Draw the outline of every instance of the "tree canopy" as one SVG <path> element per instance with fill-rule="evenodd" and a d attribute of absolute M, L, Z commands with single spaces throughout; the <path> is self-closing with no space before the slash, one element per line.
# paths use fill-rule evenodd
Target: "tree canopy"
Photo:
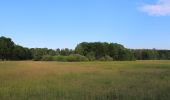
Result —
<path fill-rule="evenodd" d="M 91 58 L 96 58 L 94 59 L 98 60 L 106 56 L 108 56 L 112 58 L 114 60 L 134 60 L 134 59 L 133 55 L 131 51 L 125 48 L 124 47 L 123 45 L 115 43 L 98 42 L 90 42 L 92 43 L 88 42 L 90 43 L 86 42 L 85 42 L 78 44 L 76 48 L 75 47 L 75 52 L 82 55 L 86 56 L 90 59 Z"/>
<path fill-rule="evenodd" d="M 130 49 L 126 48 L 122 45 L 117 43 L 97 42 L 84 42 L 80 43 L 76 46 L 74 50 L 72 49 L 65 48 L 63 49 L 59 49 L 59 48 L 55 50 L 46 48 L 28 48 L 18 45 L 15 44 L 12 40 L 12 39 L 2 36 L 1 38 L 0 36 L 0 60 L 50 60 L 69 61 L 92 61 L 96 60 L 103 61 L 112 61 L 135 60 L 170 60 L 170 50 L 166 50 L 148 49 Z"/>
<path fill-rule="evenodd" d="M 5 60 L 6 60 L 12 59 L 12 54 L 14 47 L 14 42 L 9 38 L 4 37 L 0 37 L 0 59 Z"/>

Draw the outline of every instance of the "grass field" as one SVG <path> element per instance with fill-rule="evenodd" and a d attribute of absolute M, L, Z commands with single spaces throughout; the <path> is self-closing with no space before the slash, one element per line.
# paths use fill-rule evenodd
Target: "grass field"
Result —
<path fill-rule="evenodd" d="M 0 100 L 170 100 L 170 61 L 138 61 L 116 62 L 79 62 L 73 63 L 69 62 L 36 62 L 30 61 L 10 62 L 0 62 Z"/>

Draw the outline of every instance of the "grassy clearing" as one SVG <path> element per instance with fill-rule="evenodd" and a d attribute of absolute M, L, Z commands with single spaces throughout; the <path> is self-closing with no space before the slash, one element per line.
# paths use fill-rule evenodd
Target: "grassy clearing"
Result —
<path fill-rule="evenodd" d="M 0 100 L 170 100 L 170 61 L 138 61 L 116 62 L 76 62 L 72 63 L 70 62 L 43 62 L 23 61 L 18 62 L 0 62 Z"/>

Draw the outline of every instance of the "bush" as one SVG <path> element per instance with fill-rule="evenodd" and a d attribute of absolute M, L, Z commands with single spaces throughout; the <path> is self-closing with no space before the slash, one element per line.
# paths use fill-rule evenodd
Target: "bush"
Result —
<path fill-rule="evenodd" d="M 86 57 L 79 54 L 71 54 L 73 55 L 65 56 L 57 56 L 45 55 L 41 57 L 42 56 L 34 56 L 34 59 L 32 60 L 37 61 L 41 61 L 39 60 L 46 61 L 56 61 L 69 62 L 77 62 L 84 61 L 88 61 L 90 60 Z"/>
<path fill-rule="evenodd" d="M 34 61 L 39 61 L 43 58 L 39 55 L 35 55 L 33 58 Z"/>
<path fill-rule="evenodd" d="M 73 55 L 65 56 L 54 56 L 53 59 L 55 61 L 59 61 L 70 62 L 74 62 L 85 61 L 89 61 L 87 57 L 77 54 L 71 54 Z"/>
<path fill-rule="evenodd" d="M 79 54 L 73 54 L 69 56 L 68 55 L 67 60 L 71 62 L 80 61 L 89 61 L 88 58 Z"/>
<path fill-rule="evenodd" d="M 100 61 L 113 61 L 113 58 L 107 55 L 98 59 Z"/>
<path fill-rule="evenodd" d="M 105 57 L 102 57 L 97 60 L 101 61 L 105 61 Z"/>
<path fill-rule="evenodd" d="M 44 61 L 53 61 L 53 56 L 48 55 L 44 55 L 41 60 Z"/>
<path fill-rule="evenodd" d="M 53 60 L 56 61 L 61 61 L 66 62 L 67 61 L 67 57 L 65 56 L 53 56 Z"/>
<path fill-rule="evenodd" d="M 113 58 L 107 55 L 105 57 L 106 62 L 107 61 L 113 61 Z"/>
<path fill-rule="evenodd" d="M 86 55 L 86 57 L 90 60 L 88 61 L 92 61 L 96 60 L 94 52 L 91 52 Z"/>

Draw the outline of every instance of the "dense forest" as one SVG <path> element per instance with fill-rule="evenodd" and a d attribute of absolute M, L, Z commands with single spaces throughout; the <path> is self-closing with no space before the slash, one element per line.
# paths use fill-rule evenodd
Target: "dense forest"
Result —
<path fill-rule="evenodd" d="M 123 45 L 115 43 L 99 42 L 83 42 L 77 45 L 74 50 L 66 48 L 64 49 L 59 49 L 59 48 L 55 50 L 46 48 L 28 48 L 17 45 L 9 38 L 3 36 L 1 37 L 0 38 L 0 60 L 30 60 L 41 61 L 39 60 L 46 61 L 97 61 L 95 60 L 104 61 L 117 61 L 136 60 L 170 60 L 170 50 L 166 50 L 148 49 L 129 49 L 124 47 Z"/>

